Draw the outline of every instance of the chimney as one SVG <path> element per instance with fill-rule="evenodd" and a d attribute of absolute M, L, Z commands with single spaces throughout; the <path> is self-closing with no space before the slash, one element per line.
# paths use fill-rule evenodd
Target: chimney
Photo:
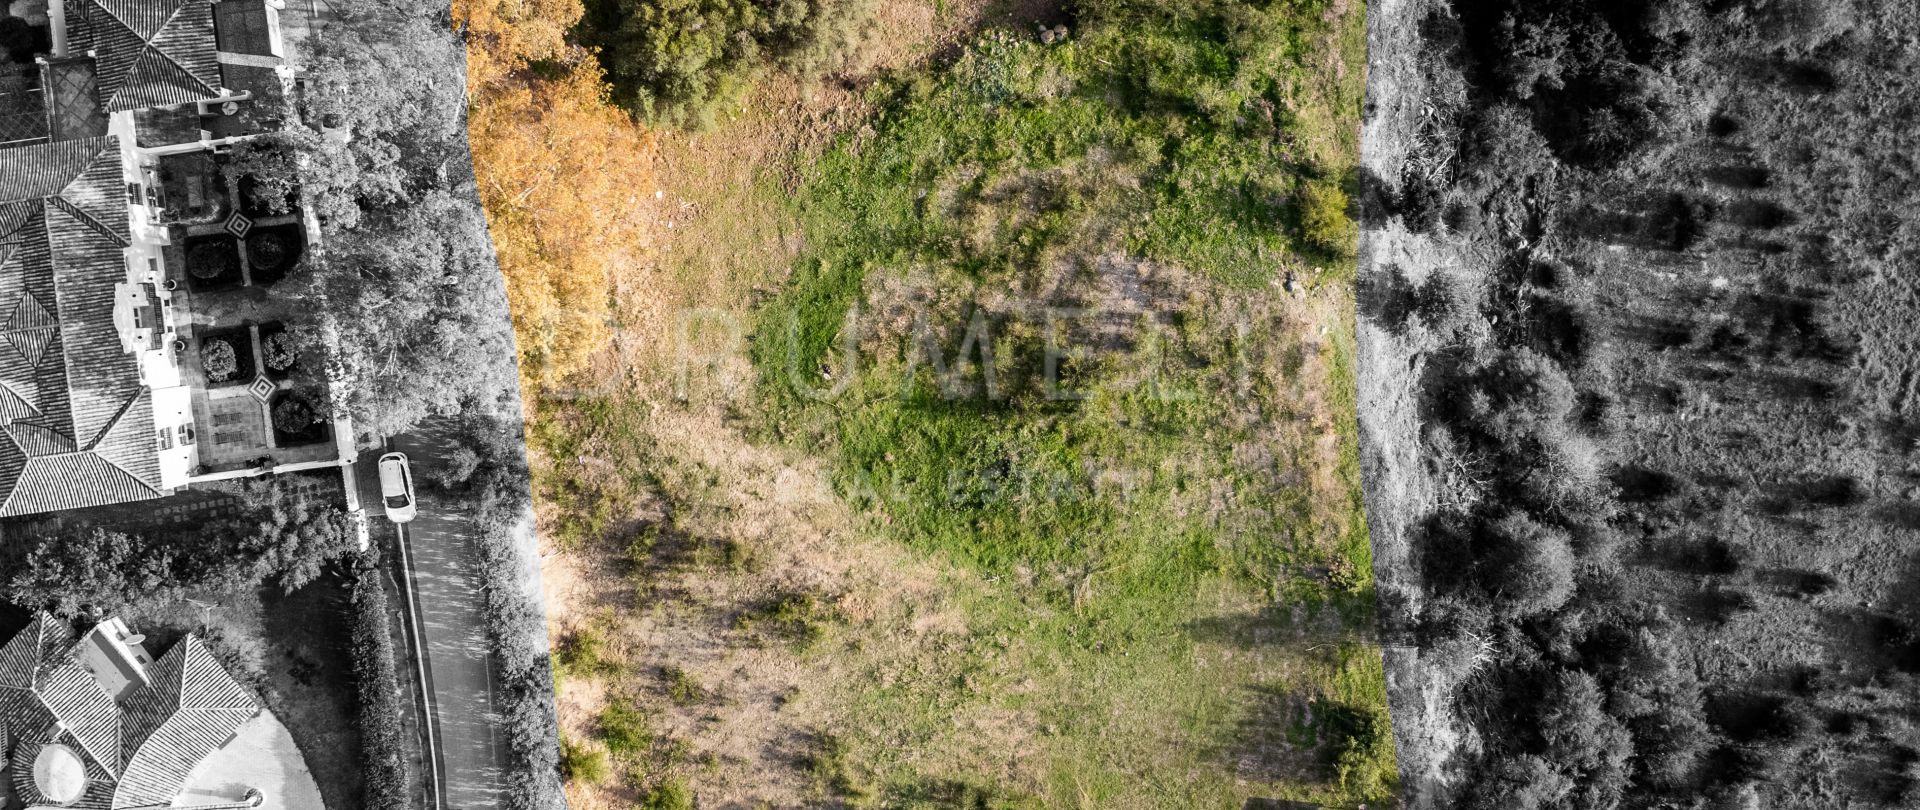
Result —
<path fill-rule="evenodd" d="M 68 54 L 67 23 L 64 7 L 64 0 L 49 0 L 47 8 L 51 39 L 51 55 L 56 58 L 65 58 Z"/>

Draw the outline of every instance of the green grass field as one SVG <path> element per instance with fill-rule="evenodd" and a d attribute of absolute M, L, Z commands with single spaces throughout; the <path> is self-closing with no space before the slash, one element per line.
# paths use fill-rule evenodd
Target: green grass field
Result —
<path fill-rule="evenodd" d="M 802 763 L 818 795 L 863 807 L 1235 807 L 1257 795 L 1349 806 L 1388 798 L 1395 770 L 1372 620 L 1371 566 L 1359 496 L 1352 385 L 1352 223 L 1345 214 L 1357 148 L 1363 64 L 1361 14 L 1311 3 L 1094 4 L 1065 42 L 1044 45 L 1025 33 L 987 32 L 948 68 L 902 72 L 868 90 L 874 116 L 827 148 L 695 202 L 710 212 L 771 212 L 794 233 L 791 272 L 752 314 L 750 396 L 727 407 L 727 420 L 759 447 L 818 463 L 856 532 L 899 552 L 934 582 L 945 632 L 925 633 L 926 610 L 848 619 L 819 597 L 786 596 L 728 619 L 740 643 L 772 644 L 835 678 L 804 686 L 792 709 L 813 719 L 820 743 Z M 543 420 L 539 438 L 558 459 L 633 447 L 619 487 L 659 492 L 678 526 L 725 526 L 739 515 L 707 503 L 748 486 L 673 453 L 684 439 L 651 435 L 631 403 L 599 397 L 570 403 L 567 420 Z M 553 470 L 541 486 L 568 506 L 558 532 L 584 545 L 622 520 L 618 500 L 596 496 L 574 471 Z M 606 618 L 560 648 L 563 677 L 621 690 L 620 622 Z M 731 258 L 706 251 L 673 259 L 687 277 L 761 262 L 749 247 Z M 632 745 L 625 714 L 592 727 L 600 750 Z M 748 567 L 696 549 L 675 563 L 717 576 Z M 656 712 L 688 710 L 670 683 L 653 689 Z M 706 228 L 774 228 L 723 215 Z M 642 781 L 684 772 L 652 759 Z M 648 541 L 641 569 L 672 544 Z"/>
<path fill-rule="evenodd" d="M 1232 772 L 1207 765 L 1208 747 L 1242 734 L 1242 690 L 1260 681 L 1259 665 L 1204 668 L 1194 622 L 1219 601 L 1330 605 L 1361 626 L 1368 616 L 1370 570 L 1352 446 L 1350 348 L 1339 338 L 1320 350 L 1334 358 L 1317 379 L 1305 379 L 1301 339 L 1275 300 L 1277 275 L 1323 267 L 1322 284 L 1346 283 L 1351 223 L 1314 223 L 1314 187 L 1337 188 L 1351 168 L 1357 82 L 1323 97 L 1291 62 L 1339 36 L 1310 15 L 1273 11 L 1230 23 L 1219 17 L 1124 13 L 1061 45 L 990 34 L 945 74 L 895 84 L 871 135 L 851 135 L 807 171 L 797 201 L 808 247 L 783 295 L 763 312 L 755 344 L 768 432 L 796 446 L 829 448 L 841 496 L 879 515 L 898 541 L 1007 585 L 988 586 L 967 610 L 976 643 L 947 661 L 941 677 L 859 693 L 860 714 L 895 719 L 870 735 L 874 768 L 914 767 L 888 740 L 911 739 L 910 752 L 940 747 L 956 701 L 1036 714 L 1050 731 L 1049 806 L 1069 796 L 1101 805 L 1138 800 L 1171 731 L 1189 742 L 1168 765 L 1191 781 L 1159 782 L 1165 806 L 1207 806 L 1234 793 Z M 1326 695 L 1366 721 L 1335 730 L 1347 769 L 1346 788 L 1364 799 L 1392 769 L 1371 649 L 1341 647 Z M 1312 419 L 1294 389 L 1321 386 L 1344 434 L 1339 492 L 1318 492 L 1297 472 L 1320 462 L 1275 426 Z M 1308 577 L 1323 569 L 1344 572 L 1333 588 Z M 1331 516 L 1339 525 L 1331 543 L 1315 520 Z"/>

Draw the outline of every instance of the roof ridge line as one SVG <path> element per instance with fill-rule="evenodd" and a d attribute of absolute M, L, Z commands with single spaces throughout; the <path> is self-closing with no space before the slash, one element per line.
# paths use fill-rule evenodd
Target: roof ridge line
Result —
<path fill-rule="evenodd" d="M 44 198 L 64 212 L 78 219 L 86 226 L 97 233 L 110 239 L 123 248 L 130 247 L 130 240 L 121 236 L 110 227 L 71 201 L 60 195 L 54 195 Z"/>
<path fill-rule="evenodd" d="M 27 405 L 27 407 L 33 411 L 35 416 L 44 418 L 46 415 L 37 404 L 29 400 L 5 380 L 0 380 L 0 388 L 17 398 Z M 8 420 L 7 424 L 11 425 L 11 422 L 20 420 Z"/>
<path fill-rule="evenodd" d="M 173 25 L 176 18 L 189 6 L 194 4 L 198 0 L 183 0 L 168 16 L 159 26 L 155 31 L 155 36 Z"/>
<path fill-rule="evenodd" d="M 83 448 L 79 448 L 80 452 L 93 452 L 100 442 L 112 431 L 140 397 L 150 389 L 143 385 L 137 388 L 130 398 L 124 401 L 111 418 L 105 423 L 101 429 Z M 102 459 L 116 467 L 120 466 L 103 456 Z"/>
<path fill-rule="evenodd" d="M 220 89 L 207 84 L 165 50 L 149 43 L 146 47 L 147 50 L 162 57 L 194 82 L 211 93 L 218 95 Z M 178 8 L 173 16 L 178 16 L 179 11 L 191 4 L 192 0 Z M 171 25 L 173 17 L 169 17 L 168 22 L 162 25 L 161 30 Z"/>
<path fill-rule="evenodd" d="M 143 42 L 150 45 L 152 38 L 165 30 L 172 25 L 183 10 L 188 6 L 193 4 L 198 0 L 184 0 L 163 20 L 155 28 L 152 36 L 142 34 L 112 10 L 97 0 L 88 0 L 89 5 L 100 10 L 109 18 L 137 37 Z"/>
<path fill-rule="evenodd" d="M 147 41 L 146 37 L 140 35 L 137 30 L 112 10 L 96 0 L 88 0 L 88 4 L 98 10 L 110 20 L 119 25 L 125 30 L 143 42 Z"/>
<path fill-rule="evenodd" d="M 195 75 L 170 54 L 142 38 L 143 45 L 141 50 L 129 64 L 128 73 L 129 77 L 140 66 L 141 60 L 149 54 L 155 55 L 164 60 L 201 89 L 212 95 L 220 95 L 219 88 L 212 87 Z M 103 101 L 103 107 L 112 107 L 129 88 L 133 86 L 132 81 L 123 81 L 113 94 Z"/>

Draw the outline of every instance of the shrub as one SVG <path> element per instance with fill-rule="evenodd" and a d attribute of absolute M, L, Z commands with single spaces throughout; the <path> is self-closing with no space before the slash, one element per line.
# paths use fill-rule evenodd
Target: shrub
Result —
<path fill-rule="evenodd" d="M 1385 706 L 1366 706 L 1359 715 L 1356 726 L 1342 743 L 1336 759 L 1337 782 L 1351 795 L 1367 797 L 1384 797 L 1390 795 L 1396 778 L 1394 746 L 1391 721 Z"/>
<path fill-rule="evenodd" d="M 1477 796 L 1466 805 L 1476 810 L 1536 810 L 1565 807 L 1564 800 L 1575 789 L 1572 781 L 1539 756 L 1521 755 L 1493 763 L 1491 774 L 1477 781 L 1472 789 Z"/>
<path fill-rule="evenodd" d="M 1504 59 L 1498 70 L 1507 92 L 1519 99 L 1531 99 L 1536 88 L 1555 90 L 1564 88 L 1563 63 L 1568 61 L 1569 31 L 1563 26 L 1549 23 L 1528 22 L 1522 23 L 1509 13 L 1502 21 L 1497 36 L 1503 45 Z"/>
<path fill-rule="evenodd" d="M 195 277 L 204 280 L 216 279 L 238 271 L 238 261 L 232 245 L 223 241 L 209 241 L 194 245 L 187 252 L 186 263 L 190 273 Z"/>
<path fill-rule="evenodd" d="M 668 666 L 662 672 L 669 698 L 677 705 L 687 706 L 705 702 L 709 696 L 708 690 L 693 675 L 678 667 Z"/>
<path fill-rule="evenodd" d="M 466 435 L 482 437 L 485 462 L 477 474 L 475 501 L 476 522 L 481 528 L 480 544 L 487 637 L 496 660 L 500 662 L 505 688 L 502 701 L 509 746 L 514 759 L 509 775 L 508 810 L 564 810 L 562 750 L 556 745 L 558 726 L 553 704 L 555 663 L 548 656 L 546 617 L 537 599 L 529 593 L 520 575 L 535 565 L 525 557 L 530 550 L 514 532 L 530 519 L 526 472 L 517 427 L 495 416 L 473 415 L 462 428 Z"/>
<path fill-rule="evenodd" d="M 237 354 L 234 346 L 226 339 L 212 339 L 203 342 L 201 346 L 201 358 L 203 367 L 209 379 L 214 382 L 222 382 L 232 379 L 238 371 Z"/>
<path fill-rule="evenodd" d="M 605 639 L 593 628 L 584 628 L 563 639 L 554 655 L 554 664 L 561 677 L 582 677 L 609 673 L 617 670 L 617 665 L 608 659 Z"/>
<path fill-rule="evenodd" d="M 240 681 L 257 693 L 267 686 L 266 664 L 270 652 L 266 641 L 255 628 L 242 625 L 216 625 L 205 626 L 201 631 L 201 638 L 223 667 Z"/>
<path fill-rule="evenodd" d="M 292 335 L 285 332 L 279 332 L 268 336 L 263 342 L 264 364 L 270 369 L 282 373 L 293 367 L 298 359 L 297 346 Z"/>
<path fill-rule="evenodd" d="M 1577 404 L 1577 397 L 1566 372 L 1550 359 L 1530 349 L 1522 348 L 1501 353 L 1476 372 L 1474 387 L 1482 396 L 1468 406 L 1468 415 L 1474 426 L 1505 447 L 1517 450 L 1527 447 L 1530 441 L 1546 446 L 1559 446 L 1569 431 L 1568 419 Z"/>
<path fill-rule="evenodd" d="M 319 415 L 311 403 L 304 397 L 296 395 L 291 395 L 283 397 L 272 409 L 273 427 L 278 431 L 288 434 L 303 434 L 320 421 Z"/>
<path fill-rule="evenodd" d="M 1555 676 L 1542 698 L 1535 715 L 1548 758 L 1574 777 L 1573 793 L 1577 798 L 1571 806 L 1600 808 L 1616 806 L 1626 787 L 1627 762 L 1633 751 L 1632 741 L 1627 731 L 1606 709 L 1606 700 L 1596 679 L 1586 672 L 1568 671 Z"/>
<path fill-rule="evenodd" d="M 864 795 L 865 789 L 852 772 L 850 762 L 850 749 L 844 740 L 833 734 L 822 734 L 814 737 L 811 750 L 805 757 L 802 764 L 814 781 L 816 789 L 844 796 L 857 797 Z"/>
<path fill-rule="evenodd" d="M 280 476 L 250 480 L 236 486 L 245 504 L 243 512 L 220 526 L 215 536 L 219 542 L 208 543 L 204 537 L 197 540 L 208 554 L 217 553 L 243 567 L 229 578 L 252 583 L 271 582 L 290 593 L 319 577 L 328 564 L 351 557 L 359 546 L 353 520 L 340 503 L 299 484 L 296 478 Z"/>
<path fill-rule="evenodd" d="M 676 777 L 668 779 L 647 792 L 642 805 L 643 810 L 692 810 L 695 806 L 694 795 L 684 779 Z"/>
<path fill-rule="evenodd" d="M 319 149 L 317 138 L 310 130 L 293 129 L 277 132 L 267 133 L 234 145 L 222 172 L 236 184 L 242 177 L 251 180 L 251 201 L 261 208 L 276 214 L 283 214 L 290 211 L 299 188 L 303 157 Z"/>
<path fill-rule="evenodd" d="M 1400 215 L 1406 228 L 1412 233 L 1431 233 L 1440 226 L 1445 207 L 1444 190 L 1441 185 L 1420 171 L 1411 163 L 1402 170 L 1401 185 L 1396 212 Z"/>
<path fill-rule="evenodd" d="M 1334 257 L 1344 258 L 1353 256 L 1357 250 L 1358 227 L 1349 215 L 1349 197 L 1337 184 L 1329 181 L 1311 181 L 1301 191 L 1299 210 L 1301 232 L 1307 242 Z"/>
<path fill-rule="evenodd" d="M 1524 616 L 1557 609 L 1567 602 L 1574 590 L 1573 571 L 1575 560 L 1567 531 L 1542 525 L 1519 513 L 1508 514 L 1490 528 L 1493 547 L 1489 555 L 1490 569 L 1482 574 L 1482 585 L 1499 596 L 1500 609 L 1511 615 Z"/>
<path fill-rule="evenodd" d="M 768 602 L 741 614 L 735 621 L 736 629 L 746 633 L 764 633 L 780 638 L 803 649 L 823 639 L 835 615 L 834 611 L 813 594 L 804 592 L 786 592 L 778 595 Z"/>
<path fill-rule="evenodd" d="M 586 742 L 563 739 L 560 742 L 560 769 L 566 779 L 591 784 L 596 784 L 605 781 L 611 773 L 606 752 Z"/>
<path fill-rule="evenodd" d="M 1661 786 L 1681 785 L 1712 739 L 1705 717 L 1702 687 L 1690 659 L 1666 633 L 1656 633 L 1653 628 L 1643 627 L 1636 630 L 1611 673 L 1607 701 L 1612 712 L 1626 722 L 1640 753 L 1641 767 L 1651 782 Z"/>
<path fill-rule="evenodd" d="M 65 531 L 40 533 L 11 551 L 20 557 L 5 566 L 10 572 L 3 592 L 8 603 L 45 610 L 63 617 L 110 615 L 145 598 L 169 600 L 184 594 L 178 556 L 173 549 L 127 533 L 92 527 L 77 527 Z"/>
<path fill-rule="evenodd" d="M 284 267 L 293 252 L 285 237 L 274 233 L 263 233 L 246 240 L 246 248 L 249 261 L 257 271 L 267 271 L 278 270 Z"/>
<path fill-rule="evenodd" d="M 52 530 L 38 531 L 0 550 L 0 570 L 6 573 L 0 596 L 17 605 L 47 610 L 61 616 L 102 618 L 122 611 L 160 605 L 194 592 L 220 593 L 272 584 L 291 592 L 320 577 L 328 565 L 353 553 L 358 543 L 349 517 L 337 503 L 314 497 L 311 489 L 299 486 L 297 476 L 281 476 L 237 484 L 240 501 L 235 516 L 183 530 L 135 534 L 107 530 L 77 522 Z"/>
<path fill-rule="evenodd" d="M 644 714 L 627 701 L 615 700 L 605 706 L 598 717 L 599 735 L 611 755 L 617 758 L 628 758 L 645 752 L 653 744 L 654 734 Z"/>
<path fill-rule="evenodd" d="M 447 454 L 439 467 L 432 471 L 431 478 L 441 488 L 451 490 L 464 486 L 471 478 L 482 462 L 479 455 L 472 447 L 462 445 Z"/>
<path fill-rule="evenodd" d="M 1533 175 L 1552 163 L 1550 146 L 1545 138 L 1533 127 L 1531 113 L 1517 105 L 1501 104 L 1474 112 L 1463 135 L 1464 154 L 1472 188 L 1481 191 L 1497 188 Z"/>

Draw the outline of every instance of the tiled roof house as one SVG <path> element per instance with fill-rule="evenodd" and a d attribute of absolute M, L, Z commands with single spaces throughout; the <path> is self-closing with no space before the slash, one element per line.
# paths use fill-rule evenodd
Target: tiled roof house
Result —
<path fill-rule="evenodd" d="M 4 727 L 13 789 L 30 806 L 56 806 L 100 810 L 164 807 L 173 804 L 199 764 L 228 741 L 239 727 L 260 712 L 260 706 L 225 670 L 197 638 L 188 635 L 157 660 L 150 659 L 122 622 L 110 619 L 76 642 L 66 624 L 43 614 L 0 649 L 0 727 Z"/>
<path fill-rule="evenodd" d="M 121 151 L 113 136 L 0 150 L 0 517 L 160 497 L 164 489 L 152 388 L 142 378 L 141 364 L 116 323 L 116 306 L 137 321 L 156 318 L 155 290 L 129 278 L 128 253 L 131 239 Z"/>
<path fill-rule="evenodd" d="M 52 53 L 40 59 L 45 119 L 44 137 L 10 139 L 0 151 L 0 518 L 161 498 L 203 476 L 229 476 L 341 463 L 351 456 L 350 431 L 336 425 L 340 455 L 263 464 L 253 455 L 244 467 L 211 468 L 193 430 L 197 408 L 218 428 L 242 409 L 213 413 L 203 379 L 181 373 L 180 360 L 194 334 L 178 288 L 186 240 L 206 239 L 208 223 L 183 222 L 166 203 L 166 194 L 224 200 L 230 189 L 196 169 L 170 175 L 167 160 L 194 167 L 192 157 L 220 151 L 281 124 L 295 76 L 283 53 L 279 15 L 284 0 L 52 0 L 48 6 Z M 253 223 L 236 213 L 219 229 L 243 240 Z M 271 381 L 260 395 L 262 431 L 266 431 Z M 210 434 L 232 454 L 234 430 Z M 308 240 L 317 225 L 301 223 Z"/>

